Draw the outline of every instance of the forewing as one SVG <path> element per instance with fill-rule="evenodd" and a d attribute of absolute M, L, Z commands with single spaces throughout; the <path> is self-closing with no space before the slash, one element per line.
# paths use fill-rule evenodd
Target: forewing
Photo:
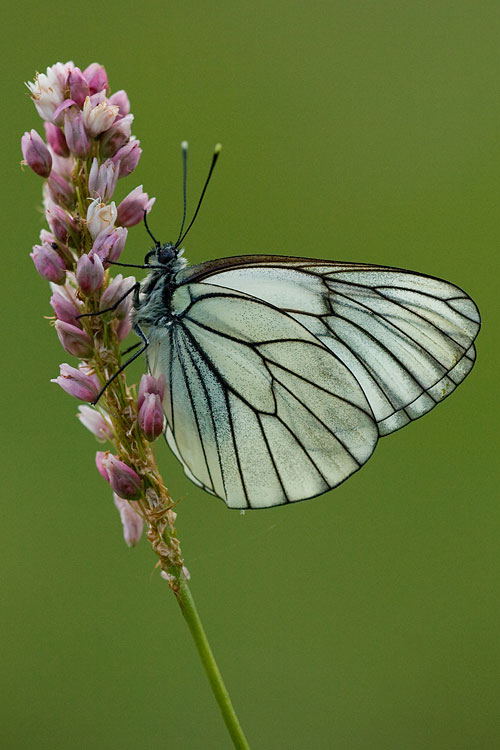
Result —
<path fill-rule="evenodd" d="M 204 488 L 220 497 L 232 508 L 264 507 L 302 500 L 325 492 L 341 483 L 368 460 L 377 442 L 378 434 L 370 407 L 356 379 L 334 353 L 291 316 L 268 304 L 235 292 L 204 283 L 185 285 L 174 294 L 172 302 L 176 316 L 170 329 L 156 334 L 150 348 L 149 361 L 152 374 L 165 373 L 167 381 L 165 411 L 168 423 L 166 437 L 189 477 Z"/>
<path fill-rule="evenodd" d="M 299 321 L 338 357 L 354 375 L 362 388 L 377 422 L 380 435 L 388 434 L 426 413 L 453 391 L 471 370 L 475 357 L 473 342 L 479 330 L 480 318 L 474 302 L 459 288 L 443 280 L 398 269 L 379 266 L 271 256 L 241 256 L 204 263 L 187 270 L 189 279 L 233 289 L 275 305 Z"/>

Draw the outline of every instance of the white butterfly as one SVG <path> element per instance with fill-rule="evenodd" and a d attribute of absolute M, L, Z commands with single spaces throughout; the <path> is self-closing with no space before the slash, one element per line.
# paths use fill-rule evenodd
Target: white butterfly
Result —
<path fill-rule="evenodd" d="M 379 437 L 393 432 L 429 411 L 454 390 L 472 368 L 475 356 L 473 343 L 481 324 L 475 304 L 462 290 L 445 281 L 401 269 L 370 265 L 265 255 L 225 258 L 187 267 L 176 244 L 159 245 L 147 255 L 156 259 L 135 300 L 135 325 L 148 336 L 148 364 L 152 375 L 166 377 L 166 440 L 193 482 L 221 498 L 230 508 L 261 508 L 310 498 L 334 488 L 358 470 L 371 456 Z"/>

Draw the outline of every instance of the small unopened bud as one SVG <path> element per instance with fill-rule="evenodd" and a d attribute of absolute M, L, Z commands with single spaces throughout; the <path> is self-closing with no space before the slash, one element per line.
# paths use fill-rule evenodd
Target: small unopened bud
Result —
<path fill-rule="evenodd" d="M 162 402 L 164 398 L 166 384 L 164 375 L 162 374 L 157 378 L 148 374 L 144 374 L 141 378 L 139 386 L 137 401 L 139 411 L 141 408 L 147 394 L 156 394 Z"/>
<path fill-rule="evenodd" d="M 91 256 L 87 254 L 83 254 L 77 261 L 76 270 L 76 280 L 82 292 L 86 295 L 91 295 L 102 286 L 104 278 L 104 268 L 101 260 L 98 255 L 94 254 Z"/>
<path fill-rule="evenodd" d="M 117 210 L 114 201 L 109 204 L 103 203 L 99 199 L 95 199 L 89 206 L 87 210 L 87 225 L 90 233 L 93 239 L 102 233 L 107 233 L 111 231 L 116 220 Z"/>
<path fill-rule="evenodd" d="M 58 319 L 81 328 L 81 322 L 75 318 L 81 313 L 81 308 L 74 295 L 70 295 L 65 287 L 53 287 L 53 292 L 50 303 Z"/>
<path fill-rule="evenodd" d="M 110 104 L 118 106 L 119 110 L 118 117 L 121 118 L 129 114 L 130 110 L 130 103 L 127 95 L 124 90 L 118 90 L 110 96 L 108 100 Z"/>
<path fill-rule="evenodd" d="M 145 212 L 149 213 L 156 199 L 154 198 L 149 199 L 148 194 L 144 192 L 141 184 L 128 194 L 119 205 L 117 211 L 117 223 L 123 226 L 129 227 L 138 224 L 143 220 Z"/>
<path fill-rule="evenodd" d="M 72 107 L 64 112 L 64 133 L 67 144 L 71 152 L 76 156 L 80 158 L 87 158 L 90 153 L 90 140 L 86 130 L 81 112 Z"/>
<path fill-rule="evenodd" d="M 120 165 L 109 159 L 99 166 L 98 160 L 94 158 L 89 175 L 88 186 L 91 197 L 98 198 L 105 202 L 111 199 L 115 189 L 119 174 Z"/>
<path fill-rule="evenodd" d="M 92 355 L 93 347 L 93 342 L 85 331 L 73 325 L 57 319 L 55 325 L 55 329 L 61 344 L 67 352 L 77 357 L 85 359 Z"/>
<path fill-rule="evenodd" d="M 47 181 L 48 190 L 51 198 L 54 202 L 68 206 L 72 204 L 75 194 L 73 185 L 53 170 Z"/>
<path fill-rule="evenodd" d="M 162 434 L 164 425 L 164 416 L 162 402 L 159 396 L 151 393 L 147 393 L 144 399 L 138 415 L 138 421 L 140 427 L 144 433 L 147 440 L 151 442 L 155 440 Z"/>
<path fill-rule="evenodd" d="M 104 261 L 117 261 L 122 253 L 128 234 L 128 229 L 123 227 L 115 227 L 111 232 L 99 235 L 95 240 L 90 254 L 97 254 L 103 262 L 105 269 L 110 265 Z"/>
<path fill-rule="evenodd" d="M 126 499 L 137 499 L 142 494 L 142 480 L 134 470 L 122 461 L 112 454 L 108 452 L 99 452 L 96 456 L 96 463 L 99 471 L 109 483 L 116 494 L 120 497 Z"/>
<path fill-rule="evenodd" d="M 77 416 L 80 421 L 89 431 L 93 433 L 96 438 L 99 442 L 104 442 L 112 436 L 112 428 L 108 417 L 107 419 L 96 409 L 85 405 L 78 407 L 78 412 Z"/>
<path fill-rule="evenodd" d="M 70 72 L 68 78 L 70 97 L 81 107 L 82 107 L 87 96 L 89 96 L 89 85 L 80 68 L 74 67 Z"/>
<path fill-rule="evenodd" d="M 64 243 L 66 243 L 68 236 L 77 230 L 72 217 L 62 208 L 50 200 L 45 212 L 47 221 L 49 226 L 56 238 Z"/>
<path fill-rule="evenodd" d="M 109 158 L 114 156 L 119 149 L 127 143 L 131 136 L 131 128 L 134 117 L 130 113 L 120 119 L 116 120 L 102 135 L 100 139 L 100 150 L 102 158 Z"/>
<path fill-rule="evenodd" d="M 65 363 L 60 365 L 60 374 L 56 379 L 52 379 L 51 382 L 57 383 L 69 394 L 82 401 L 91 402 L 96 398 L 101 388 L 99 380 L 96 375 L 88 375 L 80 370 Z"/>
<path fill-rule="evenodd" d="M 46 280 L 59 284 L 64 284 L 66 277 L 66 267 L 64 262 L 57 252 L 48 244 L 44 243 L 43 245 L 37 245 L 33 246 L 33 251 L 30 255 L 39 274 Z"/>
<path fill-rule="evenodd" d="M 56 155 L 63 157 L 69 156 L 69 151 L 62 129 L 49 122 L 45 122 L 44 124 L 46 135 L 48 145 L 51 147 Z"/>
<path fill-rule="evenodd" d="M 97 63 L 92 63 L 83 71 L 83 75 L 89 87 L 89 91 L 91 95 L 106 89 L 108 84 L 106 69 L 101 65 Z"/>
<path fill-rule="evenodd" d="M 136 282 L 135 277 L 132 276 L 123 278 L 122 274 L 117 274 L 102 294 L 99 305 L 101 311 L 113 307 L 121 297 L 125 296 L 124 298 L 113 312 L 112 316 L 121 319 L 125 318 L 129 312 L 132 302 L 132 289 Z"/>
<path fill-rule="evenodd" d="M 143 521 L 129 501 L 120 497 L 114 492 L 114 503 L 119 512 L 123 527 L 123 533 L 125 541 L 129 547 L 135 546 L 140 540 L 143 530 Z"/>
<path fill-rule="evenodd" d="M 139 161 L 142 151 L 140 147 L 140 142 L 134 138 L 131 138 L 125 145 L 120 148 L 112 158 L 112 162 L 119 163 L 119 177 L 128 176 L 136 167 Z"/>
<path fill-rule="evenodd" d="M 48 177 L 52 168 L 52 158 L 46 144 L 36 130 L 32 129 L 29 133 L 27 132 L 22 136 L 21 143 L 22 151 L 25 161 L 35 173 L 44 178 Z"/>

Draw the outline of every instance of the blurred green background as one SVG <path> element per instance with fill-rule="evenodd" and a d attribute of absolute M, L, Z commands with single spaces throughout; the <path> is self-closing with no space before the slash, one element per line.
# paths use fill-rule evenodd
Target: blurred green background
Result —
<path fill-rule="evenodd" d="M 165 446 L 158 444 L 159 461 L 178 507 L 178 526 L 197 604 L 253 750 L 323 748 L 400 750 L 492 748 L 500 746 L 499 694 L 498 415 L 498 264 L 500 173 L 500 4 L 492 2 L 267 1 L 62 3 L 13 3 L 3 24 L 4 117 L 2 158 L 4 345 L 4 499 L 2 515 L 2 747 L 48 750 L 173 748 L 212 750 L 231 746 L 176 602 L 154 569 L 155 558 L 145 540 L 133 551 L 125 546 L 108 488 L 94 469 L 95 442 L 75 419 L 77 403 L 49 382 L 66 356 L 43 316 L 50 315 L 47 284 L 37 276 L 28 255 L 43 223 L 39 213 L 41 180 L 19 166 L 21 133 L 43 126 L 22 84 L 48 65 L 72 58 L 81 68 L 96 60 L 106 65 L 112 89 L 127 89 L 144 153 L 136 173 L 120 185 L 120 198 L 140 182 L 157 201 L 149 223 L 163 241 L 175 237 L 181 213 L 181 139 L 190 140 L 190 206 L 199 195 L 215 141 L 225 146 L 202 212 L 185 245 L 191 262 L 238 253 L 268 252 L 397 265 L 445 278 L 468 290 L 484 315 L 476 369 L 454 395 L 426 417 L 382 441 L 368 466 L 332 493 L 299 505 L 240 515 L 192 485 Z M 130 232 L 125 256 L 140 263 L 150 242 L 140 226 Z"/>

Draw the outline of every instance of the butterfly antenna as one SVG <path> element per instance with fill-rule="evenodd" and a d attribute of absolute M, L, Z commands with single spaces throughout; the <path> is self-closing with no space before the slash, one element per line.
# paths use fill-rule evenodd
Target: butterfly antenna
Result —
<path fill-rule="evenodd" d="M 215 147 L 211 165 L 209 171 L 206 181 L 204 186 L 196 209 L 192 219 L 188 226 L 183 235 L 179 238 L 174 247 L 177 248 L 183 241 L 188 233 L 194 222 L 200 209 L 205 194 L 222 147 L 219 142 Z"/>
<path fill-rule="evenodd" d="M 183 232 L 184 227 L 186 218 L 187 206 L 187 164 L 188 142 L 184 140 L 181 144 L 183 164 L 183 214 L 181 226 L 176 242 L 174 244 L 175 247 L 177 247 Z"/>
<path fill-rule="evenodd" d="M 145 209 L 143 219 L 146 230 L 149 235 L 152 239 L 154 243 L 156 248 L 160 247 L 160 243 L 153 235 L 148 225 L 147 220 L 147 213 Z"/>

